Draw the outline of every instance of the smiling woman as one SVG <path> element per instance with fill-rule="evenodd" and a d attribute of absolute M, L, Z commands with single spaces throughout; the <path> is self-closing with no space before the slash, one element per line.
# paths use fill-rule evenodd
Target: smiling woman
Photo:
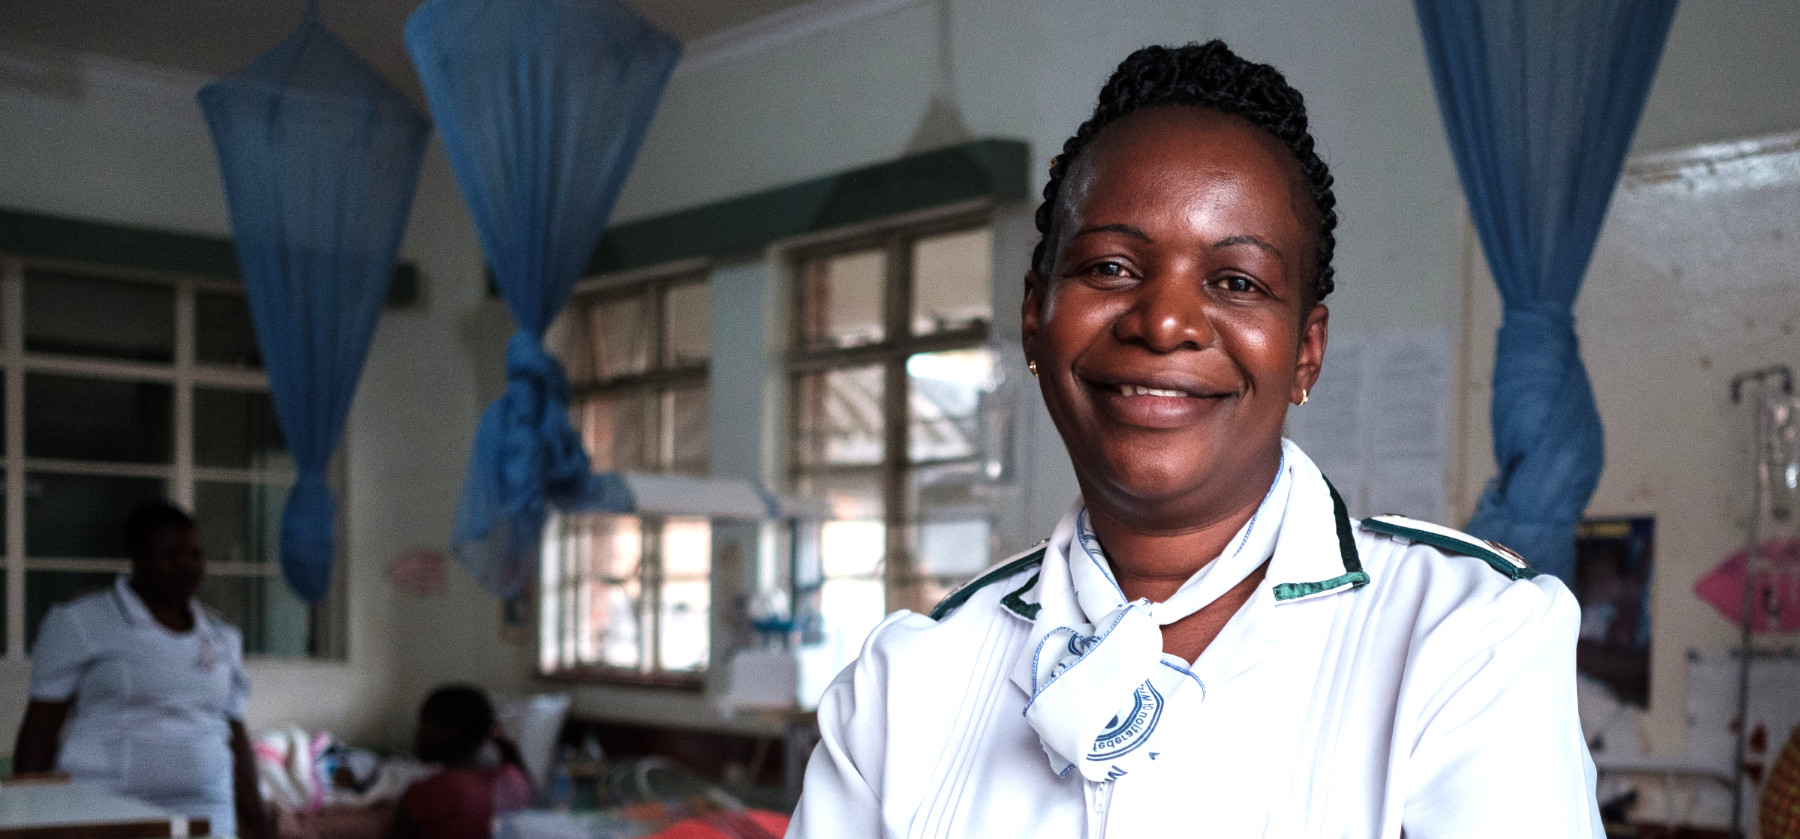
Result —
<path fill-rule="evenodd" d="M 1314 152 L 1301 96 L 1273 68 L 1244 61 L 1217 42 L 1174 49 L 1151 46 L 1128 57 L 1102 91 L 1097 108 L 1052 164 L 1022 311 L 1024 351 L 1069 454 L 1082 492 L 1046 544 L 1004 563 L 954 593 L 927 616 L 898 612 L 871 633 L 859 660 L 828 688 L 819 710 L 822 735 L 790 836 L 1140 836 L 1202 831 L 1225 836 L 1601 836 L 1591 767 L 1574 710 L 1575 603 L 1567 590 L 1498 547 L 1434 525 L 1386 516 L 1354 523 L 1325 475 L 1280 432 L 1289 406 L 1303 405 L 1325 368 L 1336 214 L 1330 172 Z M 1532 777 L 1529 805 L 1496 791 L 1497 781 Z"/>

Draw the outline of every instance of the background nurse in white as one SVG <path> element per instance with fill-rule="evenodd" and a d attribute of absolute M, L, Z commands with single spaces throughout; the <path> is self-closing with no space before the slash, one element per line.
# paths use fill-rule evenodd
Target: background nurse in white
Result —
<path fill-rule="evenodd" d="M 243 718 L 250 687 L 242 666 L 242 641 L 239 631 L 203 608 L 195 597 L 204 574 L 204 561 L 194 520 L 178 508 L 161 501 L 142 504 L 127 521 L 126 540 L 132 571 L 110 587 L 53 607 L 42 624 L 32 652 L 30 699 L 15 749 L 15 770 L 21 774 L 53 770 L 194 817 L 209 818 L 213 833 L 259 839 L 264 835 L 262 807 Z"/>

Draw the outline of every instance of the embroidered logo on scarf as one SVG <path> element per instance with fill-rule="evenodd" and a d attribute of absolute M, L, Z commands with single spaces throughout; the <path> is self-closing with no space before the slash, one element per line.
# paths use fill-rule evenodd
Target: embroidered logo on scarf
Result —
<path fill-rule="evenodd" d="M 1163 697 L 1148 680 L 1138 686 L 1134 693 L 1133 707 L 1127 712 L 1113 717 L 1103 732 L 1095 739 L 1092 750 L 1087 756 L 1088 760 L 1106 760 L 1118 757 L 1133 751 L 1148 741 L 1161 716 L 1163 704 Z"/>
<path fill-rule="evenodd" d="M 1023 715 L 1036 732 L 1053 771 L 1062 776 L 1077 770 L 1089 782 L 1105 782 L 1135 770 L 1174 744 L 1154 743 L 1159 721 L 1171 702 L 1187 703 L 1178 692 L 1190 680 L 1201 687 L 1195 701 L 1204 701 L 1205 686 L 1184 659 L 1163 653 L 1162 627 L 1195 613 L 1243 581 L 1273 555 L 1287 507 L 1290 461 L 1284 444 L 1283 459 L 1261 504 L 1218 556 L 1203 564 L 1166 601 L 1127 600 L 1081 502 L 1059 524 L 1045 555 L 1038 582 L 1039 610 L 1034 619 L 1030 657 L 1021 656 L 1013 678 L 1031 694 Z"/>

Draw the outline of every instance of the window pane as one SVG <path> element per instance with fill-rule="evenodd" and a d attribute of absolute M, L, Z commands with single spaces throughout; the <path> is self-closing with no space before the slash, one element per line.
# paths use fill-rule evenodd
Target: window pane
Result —
<path fill-rule="evenodd" d="M 252 655 L 305 656 L 312 652 L 312 617 L 310 607 L 295 595 L 280 576 L 207 574 L 201 585 L 198 599 L 243 632 L 244 653 Z"/>
<path fill-rule="evenodd" d="M 706 386 L 666 391 L 662 394 L 663 406 L 663 457 L 668 471 L 692 474 L 706 474 L 708 470 L 709 434 L 709 392 Z"/>
<path fill-rule="evenodd" d="M 705 581 L 709 576 L 711 564 L 711 521 L 703 517 L 671 517 L 664 522 L 662 533 L 662 566 L 664 578 L 669 580 L 684 579 Z"/>
<path fill-rule="evenodd" d="M 169 362 L 175 357 L 174 291 L 171 287 L 35 270 L 26 272 L 24 291 L 25 351 L 46 352 L 114 359 Z"/>
<path fill-rule="evenodd" d="M 665 364 L 671 366 L 684 366 L 704 363 L 710 358 L 711 342 L 711 307 L 709 282 L 696 282 L 672 286 L 667 291 L 664 303 Z"/>
<path fill-rule="evenodd" d="M 855 576 L 880 578 L 886 547 L 886 528 L 881 519 L 825 521 L 821 527 L 821 544 L 820 551 L 823 570 L 828 579 Z"/>
<path fill-rule="evenodd" d="M 881 620 L 886 613 L 884 584 L 878 579 L 841 579 L 826 581 L 822 587 L 820 609 L 823 628 L 827 638 L 826 644 L 839 650 L 839 660 L 847 662 L 853 659 L 868 634 Z"/>
<path fill-rule="evenodd" d="M 594 471 L 641 470 L 647 468 L 646 445 L 649 431 L 640 393 L 632 393 L 591 398 L 578 409 L 581 434 Z"/>
<path fill-rule="evenodd" d="M 279 562 L 281 520 L 289 489 L 286 484 L 278 485 L 196 481 L 194 511 L 202 546 L 209 562 Z"/>
<path fill-rule="evenodd" d="M 802 474 L 796 481 L 796 491 L 803 497 L 823 499 L 829 507 L 831 518 L 844 520 L 870 518 L 879 519 L 885 516 L 881 473 L 879 468 Z"/>
<path fill-rule="evenodd" d="M 280 427 L 271 395 L 265 392 L 222 390 L 194 388 L 194 458 L 197 465 L 209 467 L 238 468 L 292 468 L 293 464 Z"/>
<path fill-rule="evenodd" d="M 25 383 L 26 453 L 29 457 L 140 463 L 169 463 L 172 459 L 172 414 L 173 388 L 168 384 L 91 379 L 42 374 L 27 374 Z"/>
<path fill-rule="evenodd" d="M 911 541 L 915 572 L 920 575 L 971 577 L 990 564 L 992 552 L 988 503 L 978 493 L 980 470 L 977 461 L 921 467 L 913 470 L 911 482 L 912 496 L 908 506 L 914 522 Z"/>
<path fill-rule="evenodd" d="M 958 520 L 924 521 L 917 526 L 916 571 L 922 575 L 974 576 L 990 563 L 989 537 L 990 527 L 985 517 Z"/>
<path fill-rule="evenodd" d="M 641 614 L 643 607 L 639 581 L 633 580 L 625 583 L 584 582 L 580 587 L 577 603 L 581 628 L 580 645 L 576 652 L 578 662 L 638 670 L 644 662 L 643 645 L 646 641 L 643 632 Z"/>
<path fill-rule="evenodd" d="M 969 326 L 991 320 L 992 234 L 988 227 L 919 239 L 914 243 L 912 251 L 913 279 L 913 330 L 916 335 Z"/>
<path fill-rule="evenodd" d="M 651 353 L 649 325 L 646 321 L 643 295 L 590 302 L 585 307 L 581 336 L 585 349 L 585 360 L 578 367 L 580 380 L 594 381 L 643 372 L 648 369 Z"/>
<path fill-rule="evenodd" d="M 798 413 L 794 457 L 798 465 L 846 464 L 872 464 L 881 462 L 884 449 L 883 393 L 884 373 L 880 364 L 864 367 L 848 368 L 801 376 L 796 383 Z"/>
<path fill-rule="evenodd" d="M 567 516 L 563 546 L 574 584 L 573 659 L 579 663 L 600 664 L 637 669 L 645 660 L 643 645 L 647 640 L 640 625 L 643 617 L 638 568 L 643 548 L 641 522 L 636 517 L 601 514 Z"/>
<path fill-rule="evenodd" d="M 660 664 L 664 671 L 686 671 L 703 670 L 707 666 L 710 588 L 706 581 L 670 581 L 663 584 L 660 628 Z"/>
<path fill-rule="evenodd" d="M 886 284 L 886 254 L 883 250 L 873 249 L 825 257 L 809 261 L 802 268 L 803 291 L 802 330 L 803 344 L 808 348 L 852 346 L 880 342 L 885 336 L 883 313 Z"/>
<path fill-rule="evenodd" d="M 52 606 L 91 592 L 104 590 L 113 584 L 117 574 L 107 571 L 28 570 L 26 574 L 25 601 L 27 650 L 35 643 L 43 620 Z"/>
<path fill-rule="evenodd" d="M 803 474 L 796 482 L 796 490 L 801 496 L 822 499 L 827 505 L 833 520 L 822 523 L 819 538 L 819 559 L 824 574 L 830 577 L 859 576 L 880 576 L 886 548 L 885 508 L 883 498 L 881 473 L 879 469 Z"/>
<path fill-rule="evenodd" d="M 583 578 L 616 581 L 637 578 L 643 547 L 642 526 L 639 517 L 608 514 L 570 515 L 571 536 L 576 542 L 576 573 Z"/>
<path fill-rule="evenodd" d="M 26 551 L 32 557 L 71 557 L 124 558 L 126 554 L 123 531 L 126 519 L 134 508 L 143 501 L 166 498 L 165 480 L 155 478 L 74 475 L 29 471 L 26 481 Z"/>
<path fill-rule="evenodd" d="M 907 361 L 909 384 L 909 457 L 914 462 L 973 457 L 979 453 L 980 433 L 978 408 L 982 395 L 992 388 L 993 353 L 985 348 L 913 355 Z"/>
<path fill-rule="evenodd" d="M 197 361 L 260 369 L 262 361 L 255 335 L 253 322 L 246 296 L 238 294 L 201 292 L 196 295 L 196 357 Z"/>

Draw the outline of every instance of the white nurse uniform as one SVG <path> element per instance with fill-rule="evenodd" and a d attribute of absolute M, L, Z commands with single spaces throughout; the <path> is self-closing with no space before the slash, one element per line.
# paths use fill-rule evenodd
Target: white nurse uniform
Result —
<path fill-rule="evenodd" d="M 1146 837 L 1179 835 L 1433 839 L 1437 837 L 1601 837 L 1593 770 L 1577 719 L 1574 661 L 1578 609 L 1566 587 L 1495 546 L 1433 525 L 1386 516 L 1355 522 L 1309 458 L 1285 440 L 1283 470 L 1262 509 L 1280 528 L 1259 539 L 1255 519 L 1233 543 L 1252 553 L 1228 557 L 1244 575 L 1267 559 L 1266 579 L 1194 663 L 1161 655 L 1156 640 L 1147 660 L 1108 647 L 1144 636 L 1144 617 L 1165 604 L 1093 600 L 1091 555 L 1083 546 L 1078 502 L 1046 545 L 1001 566 L 952 595 L 931 617 L 899 611 L 872 632 L 859 659 L 829 686 L 818 713 L 822 740 L 812 757 L 789 837 Z M 1057 715 L 1083 716 L 1095 706 L 1108 709 L 1093 721 L 1064 724 Z M 1052 703 L 1059 680 L 1073 680 L 1070 694 Z"/>
<path fill-rule="evenodd" d="M 32 651 L 30 699 L 49 702 L 74 702 L 55 767 L 84 781 L 194 817 L 210 818 L 213 832 L 228 835 L 235 830 L 229 722 L 242 720 L 250 688 L 242 664 L 242 641 L 239 631 L 191 600 L 195 626 L 188 632 L 173 632 L 156 621 L 122 574 L 111 587 L 53 607 L 45 618 Z"/>

